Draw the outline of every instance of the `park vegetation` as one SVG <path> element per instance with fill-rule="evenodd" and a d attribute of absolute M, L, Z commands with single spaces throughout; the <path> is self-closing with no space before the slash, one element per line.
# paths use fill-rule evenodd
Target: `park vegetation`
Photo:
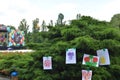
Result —
<path fill-rule="evenodd" d="M 84 53 L 92 55 L 97 55 L 96 52 L 98 49 L 102 49 L 107 48 L 109 52 L 111 64 L 107 66 L 91 67 L 89 67 L 93 72 L 92 80 L 119 80 L 120 78 L 120 27 L 120 19 L 114 20 L 117 18 L 116 15 L 112 17 L 110 22 L 105 21 L 101 21 L 93 18 L 90 16 L 78 16 L 77 14 L 77 19 L 70 20 L 68 25 L 63 20 L 65 15 L 61 14 L 63 15 L 60 14 L 61 19 L 58 19 L 58 23 L 57 21 L 55 25 L 53 25 L 52 20 L 49 25 L 46 25 L 45 21 L 43 21 L 42 27 L 41 29 L 39 25 L 36 25 L 39 23 L 39 19 L 37 17 L 33 22 L 33 28 L 31 33 L 27 31 L 29 27 L 26 20 L 21 21 L 19 28 L 20 29 L 25 31 L 26 43 L 26 48 L 35 50 L 35 52 L 29 53 L 1 53 L 0 56 L 0 70 L 4 70 L 8 71 L 8 73 L 14 69 L 19 72 L 18 76 L 20 80 L 82 80 L 82 76 L 81 71 L 83 69 L 87 69 L 87 67 L 83 65 L 82 64 L 83 55 Z M 66 49 L 70 49 L 68 48 L 76 48 L 77 54 L 76 53 L 77 59 L 77 64 L 70 65 L 66 64 L 65 63 L 65 57 Z M 43 65 L 42 60 L 43 62 L 43 56 L 52 56 L 53 69 L 51 70 L 43 70 Z"/>

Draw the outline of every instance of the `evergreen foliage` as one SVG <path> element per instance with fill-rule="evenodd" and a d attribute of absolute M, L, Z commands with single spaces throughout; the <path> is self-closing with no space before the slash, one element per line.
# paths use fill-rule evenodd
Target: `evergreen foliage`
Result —
<path fill-rule="evenodd" d="M 92 55 L 97 55 L 96 52 L 98 49 L 102 49 L 106 48 L 109 50 L 111 65 L 107 66 L 94 67 L 90 67 L 90 68 L 93 72 L 92 80 L 119 80 L 120 78 L 120 30 L 114 27 L 108 22 L 96 20 L 89 16 L 81 16 L 80 19 L 76 20 L 71 20 L 71 22 L 69 25 L 65 25 L 61 26 L 57 25 L 48 29 L 50 30 L 47 32 L 40 32 L 36 33 L 37 35 L 38 36 L 34 39 L 35 41 L 32 40 L 31 36 L 29 36 L 29 41 L 31 41 L 31 43 L 27 43 L 26 47 L 36 50 L 36 52 L 29 54 L 20 55 L 18 54 L 6 57 L 2 57 L 4 56 L 2 54 L 0 58 L 0 64 L 3 66 L 0 66 L 0 69 L 4 69 L 11 70 L 11 66 L 16 66 L 17 69 L 19 73 L 19 78 L 25 80 L 82 80 L 81 71 L 83 69 L 87 69 L 87 67 L 83 65 L 82 64 L 83 54 L 86 53 Z M 68 49 L 69 48 L 76 48 L 77 52 L 76 57 L 77 55 L 77 64 L 71 65 L 65 64 L 65 57 L 66 49 Z M 51 70 L 43 70 L 43 66 L 42 62 L 43 56 L 52 56 L 53 62 L 53 69 Z M 35 33 L 31 33 L 32 36 Z"/>

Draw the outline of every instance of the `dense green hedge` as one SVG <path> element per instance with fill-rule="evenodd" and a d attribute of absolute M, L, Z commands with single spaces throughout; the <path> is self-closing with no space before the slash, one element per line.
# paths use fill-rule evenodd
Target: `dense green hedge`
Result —
<path fill-rule="evenodd" d="M 116 80 L 120 79 L 120 53 L 120 30 L 111 26 L 109 23 L 110 22 L 99 21 L 90 17 L 84 16 L 79 20 L 72 20 L 70 24 L 71 25 L 57 26 L 51 27 L 49 31 L 47 32 L 40 32 L 38 33 L 39 35 L 37 39 L 38 42 L 34 43 L 33 42 L 35 41 L 30 40 L 31 42 L 32 43 L 27 43 L 27 48 L 30 48 L 36 50 L 36 52 L 29 54 L 19 55 L 18 53 L 14 54 L 8 54 L 3 56 L 2 54 L 0 58 L 0 64 L 3 66 L 0 66 L 0 69 L 3 69 L 12 70 L 12 66 L 15 66 L 19 73 L 19 78 L 25 80 L 82 80 L 81 71 L 83 69 L 87 69 L 87 66 L 82 65 L 83 54 L 86 53 L 86 54 L 97 55 L 96 52 L 99 49 L 107 48 L 109 50 L 110 56 L 111 65 L 107 66 L 91 67 L 90 68 L 93 72 L 92 80 Z M 77 64 L 69 65 L 65 64 L 65 57 L 66 49 L 68 49 L 69 48 L 76 48 L 77 52 Z M 52 56 L 53 69 L 51 70 L 43 70 L 43 66 L 42 62 L 43 56 Z M 29 39 L 31 39 L 31 35 L 30 37 Z"/>

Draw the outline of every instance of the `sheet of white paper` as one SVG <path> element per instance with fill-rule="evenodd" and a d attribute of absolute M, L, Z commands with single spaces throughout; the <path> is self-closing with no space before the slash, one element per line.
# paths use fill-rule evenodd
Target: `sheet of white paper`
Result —
<path fill-rule="evenodd" d="M 92 78 L 92 70 L 82 70 L 82 80 L 91 80 Z"/>
<path fill-rule="evenodd" d="M 52 69 L 52 57 L 48 56 L 50 57 L 43 57 L 43 69 L 46 70 Z"/>
<path fill-rule="evenodd" d="M 98 56 L 94 56 L 86 54 L 84 54 L 83 59 L 83 60 L 82 64 L 85 65 L 98 67 L 99 65 L 99 57 Z"/>
<path fill-rule="evenodd" d="M 110 65 L 110 61 L 108 49 L 100 49 L 102 50 L 97 50 L 97 55 L 98 55 L 100 59 L 100 63 L 98 64 L 103 65 Z"/>
<path fill-rule="evenodd" d="M 70 48 L 72 49 L 68 49 L 66 52 L 66 64 L 76 64 L 76 49 L 74 48 Z"/>

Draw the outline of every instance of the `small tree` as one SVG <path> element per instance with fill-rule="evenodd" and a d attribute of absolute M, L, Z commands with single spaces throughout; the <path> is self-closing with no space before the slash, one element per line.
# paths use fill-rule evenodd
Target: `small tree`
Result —
<path fill-rule="evenodd" d="M 20 20 L 20 23 L 18 27 L 19 30 L 24 31 L 26 40 L 27 43 L 28 40 L 28 36 L 27 35 L 29 27 L 29 25 L 28 25 L 26 20 L 24 19 L 23 18 L 21 22 Z"/>
<path fill-rule="evenodd" d="M 38 33 L 40 28 L 38 24 L 39 23 L 39 19 L 37 17 L 34 21 L 33 19 L 33 31 L 32 29 L 33 32 L 32 37 L 32 41 L 35 42 L 36 42 L 36 41 L 38 37 Z"/>
<path fill-rule="evenodd" d="M 47 31 L 47 27 L 45 22 L 44 19 L 42 23 L 42 27 L 41 31 Z"/>
<path fill-rule="evenodd" d="M 63 25 L 63 22 L 64 16 L 61 12 L 58 16 L 57 25 Z"/>
<path fill-rule="evenodd" d="M 81 17 L 81 14 L 77 14 L 76 18 L 78 21 Z"/>
<path fill-rule="evenodd" d="M 39 28 L 40 28 L 38 24 L 39 23 L 39 19 L 37 17 L 34 21 L 33 19 L 33 33 L 38 32 L 39 32 Z"/>

